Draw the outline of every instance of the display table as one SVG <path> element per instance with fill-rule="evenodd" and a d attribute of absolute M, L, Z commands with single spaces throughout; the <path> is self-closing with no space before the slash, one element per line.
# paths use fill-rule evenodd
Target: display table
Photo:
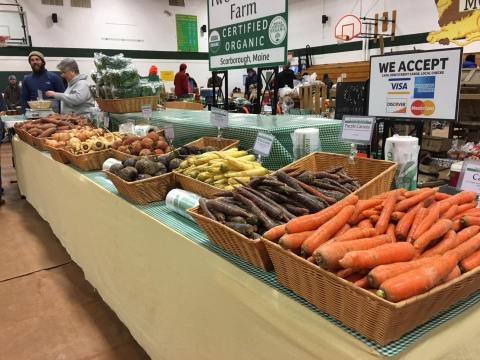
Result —
<path fill-rule="evenodd" d="M 74 261 L 83 269 L 86 278 L 125 324 L 139 343 L 153 359 L 365 359 L 376 359 L 391 355 L 404 359 L 477 359 L 480 352 L 478 320 L 480 316 L 480 306 L 471 306 L 468 310 L 449 313 L 438 320 L 386 347 L 379 347 L 348 331 L 339 324 L 314 309 L 277 283 L 273 273 L 265 273 L 226 253 L 209 242 L 195 224 L 167 210 L 163 202 L 144 206 L 134 206 L 119 196 L 101 172 L 81 173 L 69 166 L 53 161 L 48 154 L 40 152 L 15 137 L 13 141 L 18 181 L 21 192 L 38 212 L 49 224 Z M 478 294 L 464 308 L 477 301 Z"/>
<path fill-rule="evenodd" d="M 348 154 L 350 150 L 349 144 L 339 142 L 339 136 L 341 128 L 341 121 L 311 116 L 294 116 L 288 115 L 278 116 L 252 115 L 229 113 L 229 127 L 222 132 L 223 137 L 236 139 L 240 140 L 240 145 L 245 149 L 252 149 L 258 132 L 264 132 L 274 135 L 275 139 L 270 156 L 264 159 L 263 165 L 270 169 L 275 170 L 293 162 L 293 147 L 291 135 L 296 129 L 305 128 L 319 128 L 322 151 L 336 153 Z M 210 111 L 177 110 L 169 109 L 165 111 L 154 111 L 150 123 L 155 126 L 162 127 L 169 123 L 173 125 L 175 133 L 174 145 L 179 146 L 197 139 L 203 136 L 217 136 L 218 130 L 210 124 Z M 110 114 L 111 129 L 117 130 L 119 125 L 129 121 L 143 123 L 142 113 L 130 113 L 128 114 Z"/>
<path fill-rule="evenodd" d="M 8 129 L 13 128 L 16 123 L 20 123 L 25 121 L 27 120 L 24 115 L 5 115 L 1 116 L 1 122 L 2 122 L 5 129 Z"/>

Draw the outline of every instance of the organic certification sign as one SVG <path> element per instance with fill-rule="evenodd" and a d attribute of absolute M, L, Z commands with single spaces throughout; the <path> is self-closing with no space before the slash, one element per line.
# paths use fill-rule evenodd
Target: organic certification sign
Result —
<path fill-rule="evenodd" d="M 370 70 L 369 115 L 378 117 L 420 119 L 427 120 L 447 120 L 456 121 L 458 112 L 459 86 L 461 70 L 462 48 L 449 49 L 415 52 L 371 57 Z"/>
<path fill-rule="evenodd" d="M 458 185 L 458 189 L 468 191 L 473 191 L 480 195 L 480 161 L 469 160 L 465 160 L 463 165 L 459 179 Z"/>
<path fill-rule="evenodd" d="M 341 137 L 342 141 L 357 144 L 370 144 L 372 136 L 375 123 L 375 117 L 357 116 L 352 116 L 344 115 L 342 122 L 342 128 Z"/>
<path fill-rule="evenodd" d="M 209 62 L 211 71 L 220 71 L 230 69 L 282 65 L 287 62 L 288 12 L 287 0 L 208 0 L 209 34 Z"/>

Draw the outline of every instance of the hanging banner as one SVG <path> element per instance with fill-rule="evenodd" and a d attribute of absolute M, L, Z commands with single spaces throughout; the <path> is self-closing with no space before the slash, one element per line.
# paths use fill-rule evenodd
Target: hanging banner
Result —
<path fill-rule="evenodd" d="M 432 120 L 445 120 L 456 121 L 458 113 L 459 89 L 461 70 L 462 48 L 415 52 L 380 56 L 372 56 L 370 62 L 370 82 L 368 115 L 387 118 L 402 118 Z"/>
<path fill-rule="evenodd" d="M 221 71 L 229 69 L 256 67 L 277 66 L 284 65 L 287 61 L 288 15 L 288 9 L 287 0 L 207 0 L 208 4 L 209 38 L 209 65 L 211 71 Z"/>

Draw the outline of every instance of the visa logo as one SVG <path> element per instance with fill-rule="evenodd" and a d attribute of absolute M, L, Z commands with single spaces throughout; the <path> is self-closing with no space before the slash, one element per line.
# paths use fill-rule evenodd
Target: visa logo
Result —
<path fill-rule="evenodd" d="M 391 84 L 392 88 L 392 90 L 407 90 L 408 88 L 408 84 L 406 83 L 402 83 L 398 82 L 400 83 L 393 83 Z"/>

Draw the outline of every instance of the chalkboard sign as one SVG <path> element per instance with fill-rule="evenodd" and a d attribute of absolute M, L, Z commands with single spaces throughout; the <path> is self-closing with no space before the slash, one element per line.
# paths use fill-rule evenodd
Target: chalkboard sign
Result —
<path fill-rule="evenodd" d="M 367 111 L 367 87 L 365 82 L 347 82 L 345 83 L 341 82 L 337 83 L 336 92 L 336 102 L 335 119 L 341 120 L 344 115 L 366 115 Z"/>

